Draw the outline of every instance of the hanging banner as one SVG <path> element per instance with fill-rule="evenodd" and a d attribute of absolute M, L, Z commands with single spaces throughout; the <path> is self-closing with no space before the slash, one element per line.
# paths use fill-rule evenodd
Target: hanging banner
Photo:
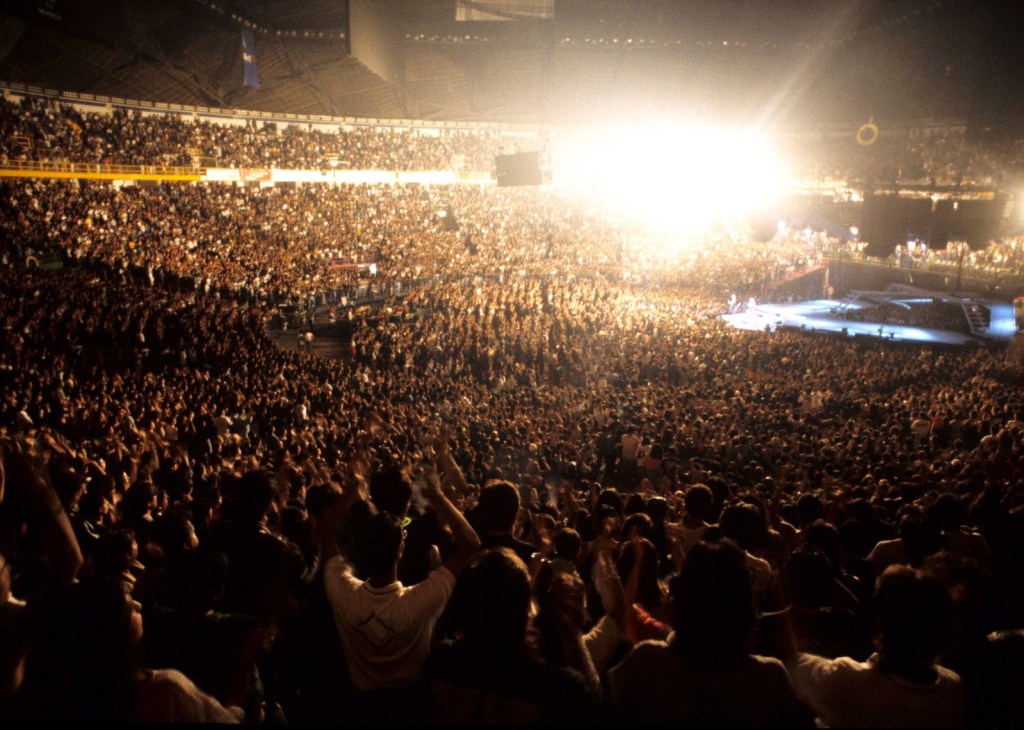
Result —
<path fill-rule="evenodd" d="M 456 21 L 510 21 L 528 19 L 550 19 L 555 17 L 555 11 L 554 0 L 456 0 Z"/>
<path fill-rule="evenodd" d="M 245 87 L 255 88 L 259 88 L 259 77 L 255 51 L 255 44 L 253 34 L 251 30 L 244 30 L 241 32 L 242 40 L 242 54 L 244 74 L 244 78 L 243 83 Z"/>
<path fill-rule="evenodd" d="M 241 169 L 240 179 L 244 182 L 265 181 L 271 181 L 272 177 L 272 172 L 268 169 Z"/>

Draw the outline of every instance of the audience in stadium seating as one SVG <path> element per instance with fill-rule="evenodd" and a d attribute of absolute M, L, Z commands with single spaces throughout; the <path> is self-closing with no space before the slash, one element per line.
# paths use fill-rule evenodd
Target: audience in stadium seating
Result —
<path fill-rule="evenodd" d="M 0 142 L 0 160 L 269 169 L 441 170 L 490 172 L 494 156 L 513 150 L 526 141 L 531 149 L 541 149 L 560 136 L 572 137 L 571 131 L 503 135 L 500 131 L 480 129 L 398 127 L 384 125 L 293 122 L 283 125 L 271 120 L 235 119 L 115 107 L 105 111 L 95 111 L 50 99 L 26 96 L 0 100 L 0 125 L 7 133 Z M 890 129 L 883 126 L 870 144 L 858 143 L 858 134 L 780 134 L 777 142 L 798 178 L 806 180 L 882 182 L 960 187 L 991 186 L 1024 169 L 1024 145 L 1017 142 L 976 141 L 968 137 L 964 125 Z"/>
<path fill-rule="evenodd" d="M 279 130 L 275 122 L 248 120 L 239 125 L 235 120 L 209 121 L 190 116 L 115 108 L 108 113 L 81 110 L 67 104 L 27 96 L 18 101 L 0 100 L 0 125 L 6 133 L 0 145 L 0 159 L 112 164 L 247 168 L 421 170 L 490 171 L 494 156 L 504 145 L 498 133 L 452 129 L 430 130 L 381 128 L 365 125 L 332 125 L 332 129 L 293 124 Z"/>
<path fill-rule="evenodd" d="M 927 718 L 948 725 L 1021 723 L 1015 688 L 1024 673 L 1019 632 L 1024 625 L 1024 426 L 1019 364 L 998 349 L 950 350 L 733 330 L 716 317 L 730 292 L 762 296 L 780 279 L 818 261 L 831 241 L 781 235 L 774 242 L 703 242 L 670 260 L 623 256 L 623 246 L 642 237 L 552 193 L 468 187 L 304 186 L 284 191 L 186 184 L 151 188 L 17 179 L 0 185 L 0 467 L 0 716 L 9 719 L 385 722 L 669 722 L 683 724 L 902 724 L 927 694 Z M 351 312 L 352 343 L 337 359 L 281 345 L 270 327 L 286 303 L 304 310 Z M 472 232 L 476 254 L 433 216 L 449 203 Z M 62 254 L 59 272 L 24 265 L 28 249 Z M 389 300 L 361 314 L 348 305 L 372 284 Z M 44 105 L 29 104 L 36 129 L 67 123 Z M 134 135 L 148 123 L 126 114 L 108 133 Z M 352 613 L 364 597 L 392 611 Z M 899 689 L 873 692 L 881 677 Z"/>

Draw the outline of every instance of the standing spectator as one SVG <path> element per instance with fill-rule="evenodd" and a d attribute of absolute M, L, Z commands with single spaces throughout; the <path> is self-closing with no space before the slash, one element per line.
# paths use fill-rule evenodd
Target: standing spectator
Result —
<path fill-rule="evenodd" d="M 514 532 L 518 521 L 521 505 L 519 491 L 514 485 L 506 481 L 494 481 L 484 486 L 480 493 L 479 501 L 471 516 L 477 528 L 483 548 L 491 548 L 504 547 L 513 550 L 525 564 L 530 565 L 537 547 L 515 536 Z"/>
<path fill-rule="evenodd" d="M 501 725 L 549 724 L 561 726 L 590 724 L 594 717 L 583 680 L 577 672 L 544 663 L 528 648 L 526 636 L 531 601 L 529 576 L 525 564 L 505 547 L 481 552 L 459 580 L 450 610 L 452 626 L 462 638 L 435 648 L 424 671 L 433 709 L 432 720 L 444 724 Z"/>
<path fill-rule="evenodd" d="M 422 495 L 444 525 L 451 529 L 455 539 L 456 549 L 441 566 L 420 583 L 408 588 L 398 581 L 397 572 L 404 544 L 404 532 L 400 518 L 386 512 L 375 513 L 356 535 L 365 580 L 356 577 L 350 564 L 341 556 L 337 541 L 337 531 L 345 514 L 358 496 L 358 489 L 350 485 L 317 525 L 324 564 L 324 582 L 353 683 L 361 693 L 356 712 L 365 720 L 398 719 L 417 706 L 415 683 L 428 656 L 433 629 L 451 596 L 457 575 L 480 545 L 478 537 L 461 513 L 442 492 L 439 476 L 432 469 L 427 475 Z"/>
<path fill-rule="evenodd" d="M 744 552 L 729 540 L 699 544 L 690 551 L 681 571 L 672 584 L 674 634 L 669 641 L 644 641 L 609 675 L 612 702 L 618 721 L 638 725 L 674 725 L 687 727 L 732 726 L 787 727 L 810 724 L 810 717 L 794 694 L 785 668 L 779 660 L 749 654 L 748 644 L 755 619 L 754 605 Z"/>
<path fill-rule="evenodd" d="M 877 652 L 862 663 L 848 657 L 829 659 L 805 653 L 794 653 L 786 660 L 797 694 L 815 710 L 819 722 L 829 727 L 963 727 L 966 700 L 959 676 L 935 661 L 950 640 L 953 623 L 953 603 L 946 589 L 937 579 L 906 566 L 892 566 L 880 576 L 875 594 L 875 603 L 880 629 Z"/>
<path fill-rule="evenodd" d="M 15 704 L 14 717 L 23 721 L 108 722 L 238 723 L 245 714 L 240 707 L 225 707 L 201 690 L 180 671 L 169 669 L 151 669 L 140 666 L 135 659 L 135 647 L 142 634 L 141 606 L 134 600 L 122 581 L 99 578 L 68 586 L 46 606 L 40 617 L 35 639 L 25 662 L 23 683 Z"/>
<path fill-rule="evenodd" d="M 638 464 L 642 442 L 635 425 L 630 425 L 620 439 L 620 445 L 621 475 L 624 486 L 632 487 L 638 475 Z"/>

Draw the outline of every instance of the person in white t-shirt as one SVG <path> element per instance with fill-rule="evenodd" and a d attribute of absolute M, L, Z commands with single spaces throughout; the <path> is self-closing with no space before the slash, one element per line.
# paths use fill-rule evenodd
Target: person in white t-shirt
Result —
<path fill-rule="evenodd" d="M 879 579 L 874 599 L 880 627 L 877 652 L 862 662 L 849 657 L 829 659 L 811 654 L 790 652 L 785 661 L 797 695 L 816 711 L 818 724 L 829 727 L 963 727 L 965 719 L 965 698 L 959 675 L 936 663 L 936 658 L 951 637 L 954 615 L 952 599 L 946 589 L 936 578 L 899 564 L 888 568 Z"/>
<path fill-rule="evenodd" d="M 416 681 L 429 653 L 431 634 L 451 595 L 457 575 L 480 545 L 479 538 L 459 510 L 444 496 L 437 473 L 429 471 L 421 492 L 428 505 L 436 512 L 440 522 L 451 529 L 456 542 L 456 551 L 423 581 L 412 586 L 404 586 L 397 578 L 398 565 L 404 545 L 404 530 L 400 519 L 386 512 L 374 514 L 360 532 L 362 567 L 367 576 L 365 580 L 356 577 L 350 565 L 341 555 L 335 538 L 348 507 L 358 497 L 358 488 L 350 486 L 339 501 L 318 521 L 317 529 L 324 561 L 324 581 L 327 595 L 345 654 L 353 684 L 363 692 L 408 686 Z"/>

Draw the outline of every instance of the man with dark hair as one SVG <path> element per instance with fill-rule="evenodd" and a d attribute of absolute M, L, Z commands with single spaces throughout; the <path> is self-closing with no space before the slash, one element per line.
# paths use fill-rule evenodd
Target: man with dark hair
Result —
<path fill-rule="evenodd" d="M 526 637 L 531 601 L 530 579 L 525 564 L 505 547 L 481 552 L 459 578 L 448 612 L 452 627 L 461 637 L 453 643 L 440 645 L 434 649 L 424 670 L 424 677 L 432 700 L 434 714 L 431 720 L 442 724 L 501 725 L 548 724 L 570 725 L 586 724 L 594 720 L 583 680 L 576 672 L 542 662 L 529 647 Z"/>
<path fill-rule="evenodd" d="M 951 637 L 954 615 L 952 599 L 946 589 L 936 578 L 904 565 L 890 567 L 879 578 L 875 593 L 875 603 L 879 624 L 878 651 L 862 663 L 848 657 L 828 659 L 810 654 L 791 652 L 787 662 L 797 694 L 816 711 L 819 722 L 829 727 L 957 727 L 964 725 L 965 701 L 959 675 L 934 662 Z"/>
<path fill-rule="evenodd" d="M 402 473 L 401 469 L 396 466 L 392 466 L 375 472 L 372 476 L 369 485 L 369 497 L 377 509 L 391 514 L 400 519 L 404 518 L 408 510 L 413 493 L 412 486 Z"/>
<path fill-rule="evenodd" d="M 708 521 L 713 509 L 714 495 L 711 489 L 703 483 L 691 485 L 686 491 L 683 498 L 685 510 L 684 518 L 676 529 L 676 537 L 684 553 L 688 551 L 703 540 L 705 535 L 712 525 Z"/>
<path fill-rule="evenodd" d="M 512 483 L 505 481 L 493 481 L 486 484 L 480 492 L 478 504 L 472 514 L 473 522 L 479 533 L 482 546 L 486 549 L 502 547 L 511 549 L 525 564 L 530 565 L 537 548 L 533 545 L 516 537 L 514 533 L 521 505 L 519 491 Z"/>
<path fill-rule="evenodd" d="M 230 500 L 225 509 L 227 517 L 210 535 L 210 546 L 224 553 L 230 562 L 222 608 L 227 612 L 247 613 L 266 621 L 278 621 L 297 612 L 304 567 L 302 555 L 297 546 L 272 532 L 266 525 L 275 495 L 274 474 L 267 470 L 253 470 L 246 473 L 228 488 Z"/>
<path fill-rule="evenodd" d="M 404 534 L 401 518 L 383 510 L 372 515 L 364 526 L 361 537 L 364 544 L 356 546 L 360 553 L 360 565 L 368 576 L 389 576 L 390 571 L 399 559 L 403 548 Z"/>
<path fill-rule="evenodd" d="M 397 571 L 404 544 L 404 533 L 400 518 L 386 512 L 375 513 L 362 528 L 356 548 L 367 577 L 363 581 L 353 575 L 351 566 L 341 556 L 337 541 L 337 534 L 346 513 L 358 497 L 359 489 L 351 484 L 318 521 L 317 532 L 323 554 L 325 587 L 355 687 L 363 692 L 409 687 L 417 678 L 429 652 L 432 631 L 451 595 L 457 574 L 479 547 L 479 539 L 464 517 L 442 492 L 439 477 L 431 470 L 421 494 L 437 515 L 440 523 L 450 528 L 455 540 L 455 552 L 423 581 L 413 586 L 405 586 L 398 580 Z"/>
<path fill-rule="evenodd" d="M 674 631 L 668 642 L 651 640 L 639 643 L 630 655 L 609 673 L 613 709 L 623 723 L 641 725 L 713 726 L 791 726 L 810 723 L 810 717 L 795 696 L 784 666 L 776 659 L 751 655 L 747 647 L 756 617 L 744 552 L 728 539 L 701 543 L 693 547 L 671 587 Z"/>
<path fill-rule="evenodd" d="M 946 547 L 939 524 L 933 517 L 917 506 L 911 506 L 901 510 L 898 532 L 900 536 L 891 540 L 885 540 L 878 542 L 867 557 L 873 563 L 879 576 L 891 565 L 908 565 L 919 568 L 928 556 L 940 551 Z"/>

